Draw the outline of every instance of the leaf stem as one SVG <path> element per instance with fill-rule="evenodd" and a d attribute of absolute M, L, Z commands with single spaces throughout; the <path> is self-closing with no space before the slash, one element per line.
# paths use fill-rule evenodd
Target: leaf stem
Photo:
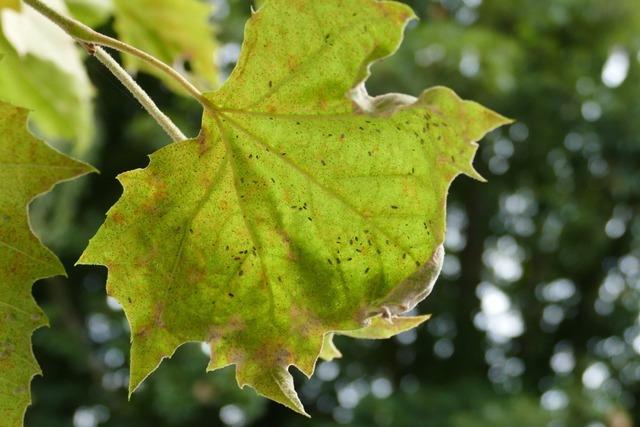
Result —
<path fill-rule="evenodd" d="M 155 103 L 122 66 L 110 55 L 106 52 L 103 48 L 84 43 L 85 48 L 103 64 L 107 67 L 110 71 L 131 93 L 172 139 L 175 143 L 188 139 L 175 124 L 159 109 Z"/>
<path fill-rule="evenodd" d="M 158 69 L 172 78 L 179 84 L 204 107 L 208 109 L 214 109 L 211 103 L 200 91 L 175 69 L 149 54 L 135 47 L 118 40 L 102 34 L 96 31 L 82 23 L 73 19 L 62 15 L 48 6 L 40 0 L 23 0 L 25 4 L 30 6 L 56 24 L 72 37 L 78 41 L 87 43 L 91 45 L 105 46 L 134 56 L 139 58 Z"/>

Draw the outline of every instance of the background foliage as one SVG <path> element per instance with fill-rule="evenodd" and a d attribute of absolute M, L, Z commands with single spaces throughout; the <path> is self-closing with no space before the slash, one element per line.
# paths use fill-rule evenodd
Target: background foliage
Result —
<path fill-rule="evenodd" d="M 418 419 L 435 426 L 631 426 L 639 414 L 640 384 L 640 185 L 640 62 L 640 4 L 634 0 L 490 0 L 415 0 L 410 2 L 422 20 L 410 27 L 399 55 L 376 66 L 369 87 L 372 94 L 396 91 L 416 94 L 421 87 L 443 84 L 519 122 L 492 135 L 483 143 L 476 167 L 491 183 L 481 184 L 463 178 L 454 185 L 450 201 L 447 257 L 443 275 L 430 298 L 418 308 L 435 316 L 426 326 L 391 341 L 371 342 L 337 338 L 345 358 L 319 365 L 316 378 L 300 382 L 303 401 L 314 418 L 309 422 L 285 409 L 236 388 L 232 370 L 204 375 L 207 357 L 198 345 L 185 346 L 160 369 L 128 403 L 126 390 L 129 337 L 124 316 L 114 301 L 105 299 L 105 269 L 72 266 L 122 191 L 113 176 L 147 164 L 146 156 L 169 141 L 102 66 L 89 59 L 89 78 L 97 88 L 94 108 L 82 103 L 85 112 L 94 109 L 98 130 L 81 151 L 103 174 L 64 185 L 32 206 L 32 217 L 38 231 L 63 259 L 72 277 L 47 280 L 35 285 L 35 293 L 53 326 L 35 333 L 35 352 L 46 376 L 34 382 L 34 405 L 27 414 L 27 426 L 301 426 L 415 426 Z M 249 7 L 243 0 L 216 0 L 213 16 L 218 33 L 218 60 L 223 80 L 236 60 Z M 141 83 L 189 136 L 198 131 L 200 113 L 196 104 L 165 89 L 161 83 L 142 73 Z M 113 34 L 112 20 L 107 20 L 99 29 Z"/>

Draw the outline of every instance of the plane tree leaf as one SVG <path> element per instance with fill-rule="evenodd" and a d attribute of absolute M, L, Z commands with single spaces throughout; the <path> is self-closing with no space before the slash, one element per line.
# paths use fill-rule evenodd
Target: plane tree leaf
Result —
<path fill-rule="evenodd" d="M 114 6 L 112 0 L 65 0 L 65 3 L 71 14 L 77 19 L 89 26 L 95 27 L 104 24 L 112 15 Z"/>
<path fill-rule="evenodd" d="M 21 11 L 7 10 L 0 11 L 1 23 L 0 46 L 0 98 L 13 104 L 33 110 L 32 119 L 46 139 L 77 156 L 86 157 L 90 150 L 93 139 L 93 100 L 94 90 L 86 72 L 81 54 L 74 41 L 59 28 L 30 7 L 23 7 Z M 47 4 L 64 14 L 68 11 L 62 0 L 48 0 Z"/>
<path fill-rule="evenodd" d="M 0 0 L 0 9 L 4 8 L 8 8 L 16 10 L 20 10 L 21 6 L 20 0 Z"/>
<path fill-rule="evenodd" d="M 2 324 L 0 333 L 0 424 L 10 426 L 21 425 L 25 410 L 30 403 L 29 385 L 32 378 L 41 372 L 32 352 L 30 340 L 33 331 L 47 323 L 44 314 L 36 304 L 31 293 L 32 284 L 38 279 L 64 274 L 63 266 L 53 253 L 46 249 L 31 232 L 27 215 L 27 206 L 34 197 L 47 191 L 58 182 L 80 176 L 91 171 L 89 166 L 66 157 L 30 135 L 26 128 L 27 118 L 26 110 L 0 102 L 0 208 L 0 317 Z"/>
<path fill-rule="evenodd" d="M 218 74 L 215 60 L 216 46 L 213 27 L 210 22 L 213 7 L 206 2 L 195 0 L 114 0 L 115 29 L 122 40 L 152 54 L 164 62 L 172 65 L 186 76 L 199 88 L 210 90 L 218 86 Z M 183 93 L 183 89 L 176 85 L 174 81 L 143 61 L 128 55 L 124 55 L 125 66 L 133 72 L 142 71 L 155 75 L 176 92 Z"/>
<path fill-rule="evenodd" d="M 239 63 L 227 82 L 217 91 L 207 95 L 211 104 L 205 113 L 199 138 L 170 145 L 152 155 L 149 167 L 119 176 L 125 191 L 79 262 L 108 266 L 108 292 L 123 304 L 132 330 L 131 392 L 183 342 L 209 341 L 213 355 L 208 371 L 235 364 L 238 385 L 255 387 L 257 392 L 303 414 L 289 369 L 293 365 L 309 377 L 320 354 L 331 359 L 339 354 L 331 342 L 332 332 L 366 338 L 385 338 L 420 324 L 426 319 L 401 317 L 429 294 L 442 266 L 446 195 L 454 178 L 462 173 L 479 178 L 472 165 L 478 141 L 490 130 L 509 121 L 476 103 L 461 100 L 447 88 L 432 88 L 417 98 L 395 94 L 371 98 L 363 87 L 372 63 L 395 52 L 413 12 L 400 3 L 369 0 L 269 0 L 248 22 Z"/>

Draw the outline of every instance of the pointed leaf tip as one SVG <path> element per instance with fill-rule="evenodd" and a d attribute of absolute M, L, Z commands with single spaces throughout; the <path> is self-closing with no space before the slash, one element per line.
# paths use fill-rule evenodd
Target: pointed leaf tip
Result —
<path fill-rule="evenodd" d="M 260 365 L 247 365 L 243 364 L 236 367 L 236 378 L 240 388 L 251 387 L 260 395 L 269 399 L 277 402 L 306 417 L 311 417 L 304 408 L 295 390 L 293 379 L 287 367 L 281 366 L 275 366 L 267 367 Z"/>

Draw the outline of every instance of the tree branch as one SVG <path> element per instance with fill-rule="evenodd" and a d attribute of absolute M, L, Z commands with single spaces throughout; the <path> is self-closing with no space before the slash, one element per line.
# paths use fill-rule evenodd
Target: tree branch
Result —
<path fill-rule="evenodd" d="M 159 109 L 155 103 L 149 96 L 126 71 L 121 67 L 119 63 L 108 54 L 104 49 L 84 43 L 84 45 L 88 52 L 97 58 L 101 63 L 107 67 L 110 71 L 131 93 L 172 139 L 175 142 L 186 140 L 187 138 L 175 124 Z"/>

